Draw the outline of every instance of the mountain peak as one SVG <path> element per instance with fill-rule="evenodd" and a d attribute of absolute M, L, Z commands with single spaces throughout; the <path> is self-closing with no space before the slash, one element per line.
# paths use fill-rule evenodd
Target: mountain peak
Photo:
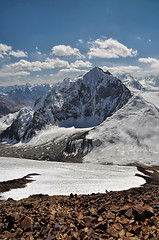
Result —
<path fill-rule="evenodd" d="M 94 68 L 89 71 L 94 73 L 95 72 L 99 72 L 109 75 L 113 75 L 108 71 L 109 70 L 105 71 L 101 68 L 97 66 L 94 67 Z"/>
<path fill-rule="evenodd" d="M 94 67 L 94 68 L 89 71 L 92 72 L 100 72 L 104 73 L 103 69 L 97 66 Z"/>
<path fill-rule="evenodd" d="M 98 125 L 120 108 L 128 101 L 131 96 L 131 92 L 116 78 L 107 71 L 106 74 L 100 67 L 95 67 L 82 77 L 80 78 L 75 78 L 74 80 L 66 79 L 56 87 L 56 92 L 53 88 L 47 95 L 42 97 L 30 112 L 27 113 L 27 119 L 25 114 L 19 115 L 18 117 L 8 129 L 1 133 L 0 138 L 3 139 L 9 138 L 10 139 L 16 139 L 17 141 L 24 140 L 28 139 L 35 135 L 37 130 L 43 129 L 47 124 L 58 125 L 64 127 L 69 127 L 73 126 L 78 128 L 83 127 L 92 127 Z"/>
<path fill-rule="evenodd" d="M 107 70 L 105 73 L 105 74 L 109 75 L 113 75 Z"/>

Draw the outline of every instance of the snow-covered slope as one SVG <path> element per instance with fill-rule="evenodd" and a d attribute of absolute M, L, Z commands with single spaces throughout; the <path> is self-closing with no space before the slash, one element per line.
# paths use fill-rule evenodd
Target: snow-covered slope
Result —
<path fill-rule="evenodd" d="M 1 118 L 0 119 L 0 131 L 4 130 L 10 126 L 17 117 L 19 113 L 20 112 L 14 112 L 16 113 L 11 114 L 13 113 L 7 114 L 9 115 L 4 116 Z"/>
<path fill-rule="evenodd" d="M 159 112 L 157 108 L 145 101 L 142 97 L 138 96 L 133 96 L 127 104 L 109 118 L 89 132 L 87 139 L 92 139 L 93 145 L 94 146 L 93 150 L 84 157 L 84 161 L 87 162 L 111 163 L 126 164 L 138 162 L 143 163 L 154 164 L 158 165 L 159 161 Z"/>
<path fill-rule="evenodd" d="M 61 83 L 52 88 L 47 95 L 42 97 L 36 101 L 33 109 L 31 110 L 26 109 L 20 112 L 17 118 L 10 127 L 5 130 L 1 135 L 1 140 L 8 139 L 19 141 L 29 139 L 34 135 L 35 135 L 37 130 L 42 130 L 47 124 L 57 125 L 65 127 L 75 126 L 76 127 L 91 127 L 101 123 L 124 105 L 132 96 L 130 91 L 123 85 L 121 81 L 114 77 L 108 72 L 105 72 L 101 69 L 96 67 L 90 71 L 86 74 L 84 76 L 78 77 L 72 80 L 67 78 Z"/>

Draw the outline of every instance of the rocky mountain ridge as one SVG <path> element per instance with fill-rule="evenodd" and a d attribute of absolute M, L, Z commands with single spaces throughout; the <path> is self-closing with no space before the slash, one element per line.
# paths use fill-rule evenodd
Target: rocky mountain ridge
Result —
<path fill-rule="evenodd" d="M 31 110 L 27 108 L 21 110 L 17 118 L 8 129 L 2 132 L 1 136 L 1 140 L 9 139 L 16 142 L 21 141 L 27 141 L 35 135 L 37 130 L 42 130 L 47 124 L 57 125 L 67 127 L 73 126 L 78 127 L 91 127 L 101 123 L 108 117 L 110 116 L 128 102 L 132 95 L 128 88 L 118 79 L 108 72 L 104 72 L 101 68 L 96 67 L 83 76 L 78 77 L 72 80 L 67 78 L 61 83 L 52 88 L 47 95 L 40 98 L 36 101 L 34 106 Z"/>

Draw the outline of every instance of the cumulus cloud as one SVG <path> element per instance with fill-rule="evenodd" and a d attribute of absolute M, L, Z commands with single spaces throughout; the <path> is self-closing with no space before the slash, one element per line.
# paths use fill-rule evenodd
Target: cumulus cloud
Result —
<path fill-rule="evenodd" d="M 0 57 L 3 58 L 4 58 L 4 56 L 8 55 L 16 57 L 26 57 L 28 56 L 26 52 L 25 54 L 25 52 L 20 50 L 14 51 L 13 52 L 12 47 L 5 44 L 2 44 L 1 42 L 0 47 Z"/>
<path fill-rule="evenodd" d="M 105 66 L 101 67 L 104 71 L 108 71 L 107 70 L 111 72 L 112 74 L 117 75 L 123 74 L 125 73 L 129 73 L 133 74 L 134 72 L 134 74 L 142 70 L 139 68 L 141 67 L 129 65 L 127 66 L 117 66 L 109 67 Z"/>
<path fill-rule="evenodd" d="M 26 60 L 19 60 L 21 61 L 11 64 L 7 66 L 10 67 L 20 71 L 21 70 L 37 71 L 41 71 L 41 63 L 40 61 L 30 62 Z"/>
<path fill-rule="evenodd" d="M 57 56 L 69 56 L 73 55 L 78 57 L 80 58 L 84 57 L 83 56 L 80 52 L 78 48 L 72 48 L 71 46 L 61 45 L 56 45 L 58 46 L 54 46 L 52 49 L 52 54 L 56 55 Z"/>
<path fill-rule="evenodd" d="M 79 72 L 84 73 L 88 71 L 85 69 L 81 69 L 70 67 L 71 68 L 61 69 L 58 74 L 67 73 L 74 73 L 78 72 L 79 74 Z"/>
<path fill-rule="evenodd" d="M 104 58 L 111 58 L 128 57 L 133 57 L 137 55 L 137 50 L 133 50 L 131 47 L 130 49 L 116 40 L 115 40 L 111 38 L 106 40 L 96 39 L 94 42 L 88 43 L 92 45 L 91 46 L 88 53 L 87 53 L 89 58 L 95 57 Z"/>
<path fill-rule="evenodd" d="M 46 62 L 42 62 L 42 68 L 49 69 L 58 68 L 62 68 L 69 67 L 69 65 L 68 61 L 60 60 L 62 59 L 57 58 L 53 59 L 55 58 L 48 58 L 44 61 Z"/>
<path fill-rule="evenodd" d="M 78 68 L 82 67 L 87 68 L 92 67 L 92 63 L 88 61 L 76 60 L 75 62 L 70 64 L 71 67 L 74 68 Z"/>
<path fill-rule="evenodd" d="M 155 74 L 159 74 L 159 59 L 153 58 L 147 57 L 149 58 L 139 58 L 138 60 L 139 62 L 149 64 L 150 68 L 146 70 L 149 71 L 149 73 Z"/>
<path fill-rule="evenodd" d="M 58 58 L 53 59 L 51 58 L 47 58 L 44 62 L 36 61 L 30 62 L 26 60 L 22 59 L 19 61 L 18 62 L 2 66 L 0 70 L 0 77 L 4 77 L 25 76 L 30 75 L 30 72 L 28 71 L 32 71 L 34 72 L 43 70 L 41 69 L 46 69 L 63 68 L 67 68 L 69 67 L 69 63 L 67 61 L 61 60 Z"/>
<path fill-rule="evenodd" d="M 24 71 L 19 71 L 13 68 L 11 68 L 7 65 L 5 66 L 3 66 L 0 71 L 0 77 L 4 78 L 7 77 L 26 76 L 30 75 L 30 72 Z"/>
<path fill-rule="evenodd" d="M 53 59 L 48 58 L 43 62 L 38 61 L 30 62 L 26 60 L 22 59 L 18 62 L 7 65 L 6 65 L 2 68 L 0 72 L 1 72 L 1 77 L 10 76 L 21 75 L 25 76 L 31 74 L 27 71 L 34 71 L 32 72 L 40 71 L 43 69 L 49 69 L 60 68 L 64 68 L 69 67 L 69 65 L 67 61 L 62 60 L 58 59 L 59 58 Z"/>
<path fill-rule="evenodd" d="M 21 57 L 28 57 L 27 53 L 19 50 L 15 51 L 11 50 L 13 51 L 8 52 L 10 53 L 8 54 L 18 58 Z"/>
<path fill-rule="evenodd" d="M 153 64 L 154 63 L 158 63 L 159 61 L 159 60 L 156 60 L 158 59 L 147 57 L 149 58 L 139 58 L 138 61 L 140 62 Z"/>
<path fill-rule="evenodd" d="M 0 47 L 0 57 L 2 58 L 5 56 L 3 55 L 8 55 L 8 51 L 12 50 L 12 47 L 10 46 L 5 45 L 7 44 L 2 44 L 1 42 Z"/>

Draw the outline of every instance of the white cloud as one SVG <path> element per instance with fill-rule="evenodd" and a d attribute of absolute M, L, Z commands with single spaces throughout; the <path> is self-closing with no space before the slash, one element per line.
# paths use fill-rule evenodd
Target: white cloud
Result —
<path fill-rule="evenodd" d="M 82 44 L 84 42 L 82 41 L 84 40 L 80 39 L 77 41 Z"/>
<path fill-rule="evenodd" d="M 79 69 L 70 67 L 70 68 L 65 69 L 61 69 L 59 72 L 59 74 L 64 73 L 69 73 L 82 72 L 80 73 L 84 72 L 84 73 L 88 71 L 86 69 L 84 70 Z"/>
<path fill-rule="evenodd" d="M 158 59 L 147 57 L 149 58 L 139 58 L 138 61 L 140 62 L 153 64 L 154 63 L 158 63 L 159 61 L 159 60 L 156 60 Z"/>
<path fill-rule="evenodd" d="M 142 70 L 137 66 L 133 66 L 129 65 L 127 66 L 117 66 L 109 67 L 105 66 L 101 67 L 104 71 L 108 71 L 107 70 L 111 72 L 112 74 L 116 75 L 120 74 L 129 73 L 134 74 Z"/>
<path fill-rule="evenodd" d="M 5 45 L 7 44 L 2 44 L 1 42 L 0 47 L 0 57 L 2 58 L 5 56 L 3 55 L 8 55 L 8 51 L 12 50 L 12 47 L 10 46 Z"/>
<path fill-rule="evenodd" d="M 30 75 L 30 73 L 25 71 L 21 71 L 19 72 L 15 72 L 15 76 L 26 76 Z"/>
<path fill-rule="evenodd" d="M 42 68 L 47 69 L 60 68 L 69 67 L 69 63 L 66 61 L 62 60 L 58 58 L 54 59 L 55 58 L 51 59 L 53 58 L 48 58 L 44 61 L 46 62 L 42 62 Z"/>
<path fill-rule="evenodd" d="M 27 53 L 24 52 L 19 50 L 15 51 L 11 50 L 13 51 L 8 52 L 10 53 L 8 54 L 18 58 L 21 57 L 28 57 Z"/>
<path fill-rule="evenodd" d="M 26 76 L 30 75 L 30 72 L 24 71 L 19 71 L 13 68 L 11 68 L 7 65 L 5 66 L 3 66 L 0 70 L 0 77 L 4 78 L 7 77 Z"/>
<path fill-rule="evenodd" d="M 30 75 L 30 72 L 27 71 L 40 71 L 43 69 L 48 69 L 61 68 L 65 68 L 69 67 L 69 65 L 67 61 L 62 60 L 58 59 L 59 58 L 53 59 L 48 58 L 43 62 L 38 61 L 30 62 L 26 60 L 22 59 L 18 62 L 7 65 L 4 65 L 0 70 L 0 77 L 8 77 L 13 76 L 11 77 L 18 76 L 25 76 Z"/>
<path fill-rule="evenodd" d="M 30 62 L 26 60 L 20 60 L 20 61 L 9 65 L 7 66 L 13 68 L 20 71 L 20 70 L 24 70 L 25 68 L 25 70 L 34 71 L 41 71 L 41 63 L 40 61 Z"/>
<path fill-rule="evenodd" d="M 74 68 L 78 68 L 82 67 L 87 68 L 92 67 L 92 63 L 88 61 L 76 60 L 75 62 L 70 64 L 71 67 Z"/>
<path fill-rule="evenodd" d="M 27 53 L 24 53 L 26 52 L 20 50 L 14 51 L 13 52 L 12 47 L 5 44 L 0 44 L 0 57 L 3 58 L 4 58 L 4 56 L 8 55 L 16 57 L 28 57 Z"/>
<path fill-rule="evenodd" d="M 69 56 L 73 55 L 78 57 L 81 58 L 83 57 L 78 48 L 72 48 L 71 46 L 61 45 L 56 45 L 58 46 L 54 46 L 52 49 L 52 54 L 56 55 L 57 56 Z"/>
<path fill-rule="evenodd" d="M 106 40 L 97 39 L 93 42 L 89 43 L 91 44 L 91 46 L 88 53 L 88 57 L 90 58 L 94 57 L 105 58 L 111 58 L 128 57 L 133 57 L 137 55 L 137 50 L 133 50 L 131 47 L 130 49 L 116 40 L 115 40 L 111 38 Z"/>
<path fill-rule="evenodd" d="M 149 70 L 147 67 L 147 71 L 149 71 L 149 73 L 154 74 L 159 74 L 159 59 L 153 58 L 147 57 L 149 58 L 139 58 L 138 61 L 142 63 L 145 63 L 150 65 L 150 66 Z"/>

